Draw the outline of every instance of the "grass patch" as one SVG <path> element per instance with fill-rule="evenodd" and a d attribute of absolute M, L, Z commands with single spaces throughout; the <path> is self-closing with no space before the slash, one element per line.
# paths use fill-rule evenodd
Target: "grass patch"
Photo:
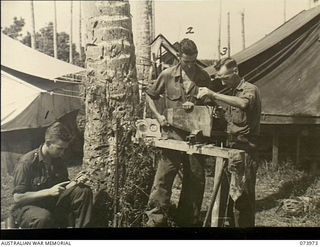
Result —
<path fill-rule="evenodd" d="M 312 212 L 299 216 L 287 216 L 280 213 L 276 212 L 280 204 L 283 199 L 293 198 L 300 196 L 308 196 L 312 197 L 320 195 L 320 177 L 311 176 L 303 172 L 296 169 L 292 164 L 286 163 L 280 163 L 278 167 L 274 167 L 270 162 L 262 162 L 257 172 L 256 193 L 256 226 L 275 227 L 319 227 L 320 217 L 319 212 Z"/>
<path fill-rule="evenodd" d="M 318 177 L 310 176 L 301 171 L 296 169 L 292 164 L 286 163 L 280 163 L 278 167 L 274 167 L 270 162 L 261 162 L 257 173 L 256 192 L 256 202 L 257 206 L 256 219 L 256 226 L 265 227 L 319 227 L 320 217 L 320 212 L 310 212 L 298 217 L 296 216 L 288 216 L 282 215 L 276 212 L 282 200 L 288 198 L 293 198 L 297 196 L 320 196 L 320 178 Z M 2 174 L 1 183 L 1 222 L 9 215 L 9 209 L 12 204 L 12 193 L 13 177 L 11 176 Z M 213 185 L 213 177 L 208 176 L 206 180 L 206 189 L 202 206 L 202 210 L 205 211 L 210 201 Z M 181 187 L 180 181 L 176 181 L 174 186 L 171 200 L 173 204 L 177 205 Z M 72 178 L 80 171 L 81 166 L 68 167 L 70 178 Z"/>

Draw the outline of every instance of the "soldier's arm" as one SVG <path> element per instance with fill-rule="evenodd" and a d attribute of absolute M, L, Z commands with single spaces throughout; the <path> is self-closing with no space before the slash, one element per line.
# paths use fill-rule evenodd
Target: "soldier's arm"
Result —
<path fill-rule="evenodd" d="M 43 190 L 32 192 L 18 193 L 14 193 L 13 198 L 16 203 L 21 204 L 28 204 L 36 201 L 45 197 L 49 196 L 48 190 L 46 189 L 44 190 Z"/>
<path fill-rule="evenodd" d="M 239 108 L 243 110 L 247 108 L 249 104 L 249 100 L 245 98 L 241 98 L 236 96 L 231 96 L 218 93 L 214 92 L 211 90 L 205 87 L 200 87 L 199 90 L 197 97 L 200 98 L 202 98 L 206 96 L 211 98 L 213 100 L 217 100 L 225 103 L 232 106 Z"/>
<path fill-rule="evenodd" d="M 157 109 L 157 108 L 153 99 L 147 94 L 146 95 L 146 103 L 147 101 L 149 108 L 150 106 L 150 109 L 157 119 L 159 119 L 159 118 L 161 115 Z"/>
<path fill-rule="evenodd" d="M 146 95 L 146 100 L 148 104 L 150 109 L 154 114 L 156 118 L 161 126 L 167 126 L 168 124 L 167 120 L 166 120 L 165 116 L 161 115 L 157 109 L 157 108 L 153 99 L 147 94 Z"/>
<path fill-rule="evenodd" d="M 164 70 L 159 76 L 156 82 L 147 89 L 146 94 L 146 101 L 150 109 L 157 119 L 161 126 L 165 126 L 168 124 L 166 118 L 162 115 L 159 112 L 156 106 L 154 99 L 158 98 L 163 94 L 165 90 L 166 73 Z"/>
<path fill-rule="evenodd" d="M 203 72 L 203 86 L 209 89 L 210 90 L 214 91 L 212 82 L 210 77 L 208 73 L 204 71 Z M 205 95 L 207 96 L 202 97 L 197 99 L 201 102 L 200 104 L 212 106 L 216 106 L 217 104 L 213 98 L 209 96 Z M 199 88 L 201 88 L 200 86 Z"/>
<path fill-rule="evenodd" d="M 16 203 L 21 204 L 27 204 L 38 200 L 47 197 L 52 196 L 56 196 L 62 193 L 66 188 L 65 186 L 70 183 L 70 181 L 67 181 L 57 184 L 50 188 L 32 192 L 26 191 L 28 192 L 20 193 L 14 193 L 13 198 Z"/>
<path fill-rule="evenodd" d="M 239 108 L 243 110 L 247 108 L 249 104 L 249 100 L 244 98 L 242 98 L 235 96 L 231 96 L 218 93 L 212 92 L 211 97 L 215 100 L 221 101 L 229 105 Z"/>

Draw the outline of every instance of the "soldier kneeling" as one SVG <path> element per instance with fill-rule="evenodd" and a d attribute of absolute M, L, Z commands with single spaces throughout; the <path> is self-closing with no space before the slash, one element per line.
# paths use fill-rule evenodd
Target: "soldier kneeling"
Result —
<path fill-rule="evenodd" d="M 16 168 L 14 175 L 14 184 L 13 197 L 15 203 L 12 210 L 12 215 L 16 223 L 16 227 L 23 228 L 52 228 L 71 227 L 80 228 L 88 226 L 91 217 L 92 205 L 92 192 L 90 188 L 84 185 L 76 184 L 69 181 L 67 168 L 61 158 L 71 139 L 71 135 L 68 131 L 61 123 L 57 122 L 47 129 L 45 135 L 45 142 L 38 148 L 22 156 Z"/>

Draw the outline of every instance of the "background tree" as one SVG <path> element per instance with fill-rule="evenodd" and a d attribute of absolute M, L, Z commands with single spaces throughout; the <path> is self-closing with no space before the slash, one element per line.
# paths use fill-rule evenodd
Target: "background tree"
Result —
<path fill-rule="evenodd" d="M 48 25 L 40 29 L 36 34 L 36 49 L 48 55 L 53 56 L 54 56 L 53 37 L 53 23 L 49 21 Z M 57 48 L 58 54 L 58 58 L 61 60 L 68 62 L 69 60 L 69 34 L 68 34 L 64 32 L 60 32 L 58 33 L 57 34 L 57 42 L 58 46 Z M 73 54 L 74 59 L 74 64 L 84 67 L 84 61 L 80 59 L 80 55 L 79 54 L 76 50 L 76 48 L 75 44 L 72 44 Z M 26 36 L 22 39 L 22 43 L 26 45 L 31 46 L 31 36 L 29 32 L 28 32 Z"/>
<path fill-rule="evenodd" d="M 22 30 L 25 25 L 25 21 L 24 19 L 20 17 L 19 19 L 16 17 L 14 17 L 13 22 L 9 27 L 5 27 L 2 32 L 10 37 L 14 39 L 18 39 L 22 37 L 22 33 L 21 32 Z"/>
<path fill-rule="evenodd" d="M 51 56 L 54 56 L 53 39 L 53 23 L 49 22 L 47 26 L 43 27 L 35 34 L 36 46 L 37 50 Z M 14 39 L 20 40 L 24 44 L 31 47 L 31 35 L 28 31 L 25 36 L 22 35 L 22 31 L 25 25 L 25 22 L 23 18 L 18 19 L 17 17 L 14 17 L 13 24 L 3 29 L 3 33 L 9 36 Z M 69 34 L 63 32 L 57 33 L 58 53 L 58 59 L 68 62 L 69 60 Z M 73 42 L 72 46 L 73 52 L 73 56 L 74 64 L 79 66 L 84 67 L 84 56 L 81 60 L 79 53 L 76 50 L 76 46 Z"/>
<path fill-rule="evenodd" d="M 140 109 L 138 94 L 138 87 L 136 79 L 135 54 L 132 32 L 132 25 L 130 13 L 130 6 L 127 0 L 121 1 L 93 1 L 83 2 L 84 12 L 87 21 L 86 40 L 86 53 L 87 79 L 85 88 L 86 124 L 84 138 L 84 157 L 83 161 L 85 169 L 79 176 L 87 179 L 87 183 L 97 192 L 97 200 L 102 199 L 102 208 L 94 210 L 99 214 L 96 218 L 108 221 L 111 226 L 141 226 L 143 212 L 146 206 L 152 182 L 153 174 L 152 162 L 147 149 L 141 146 L 137 147 L 132 144 L 131 138 L 134 131 L 134 124 Z M 111 218 L 112 213 L 116 213 L 117 217 Z M 103 201 L 110 202 L 106 207 Z"/>

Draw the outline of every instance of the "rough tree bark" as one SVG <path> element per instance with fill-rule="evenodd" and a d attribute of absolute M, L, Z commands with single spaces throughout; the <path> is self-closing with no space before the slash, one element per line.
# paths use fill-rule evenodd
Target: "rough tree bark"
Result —
<path fill-rule="evenodd" d="M 138 115 L 139 106 L 138 85 L 136 80 L 135 57 L 135 51 L 133 43 L 131 15 L 128 1 L 122 1 L 93 1 L 83 2 L 84 12 L 86 23 L 86 57 L 87 77 L 85 89 L 86 123 L 84 138 L 84 154 L 83 163 L 84 169 L 79 177 L 85 178 L 95 192 L 104 191 L 103 197 L 115 205 L 116 201 L 120 201 L 119 217 L 136 217 L 126 215 L 122 212 L 127 210 L 124 205 L 130 204 L 133 209 L 137 200 L 134 186 L 144 191 L 150 189 L 149 184 L 145 187 L 146 181 L 137 181 L 143 168 L 142 164 L 150 165 L 150 161 L 144 162 L 135 156 L 139 153 L 131 142 L 131 138 L 134 128 L 134 123 Z M 116 173 L 116 167 L 118 167 L 119 180 L 115 179 Z M 117 199 L 115 196 L 117 184 L 119 188 Z M 144 195 L 144 200 L 137 201 L 145 202 L 148 195 Z M 117 226 L 111 222 L 109 225 Z"/>
<path fill-rule="evenodd" d="M 108 189 L 111 195 L 114 181 L 113 177 L 115 156 L 113 152 L 115 141 L 115 126 L 117 118 L 121 120 L 120 125 L 124 128 L 129 129 L 136 105 L 135 83 L 133 79 L 135 71 L 135 59 L 131 24 L 130 9 L 128 1 L 96 1 L 88 3 L 94 5 L 95 11 L 94 15 L 88 19 L 86 36 L 86 63 L 88 74 L 87 74 L 86 97 L 86 120 L 84 154 L 84 165 L 89 165 L 100 169 L 104 167 L 105 173 L 104 182 L 109 185 Z"/>
<path fill-rule="evenodd" d="M 151 65 L 151 49 L 150 44 L 152 41 L 152 0 L 142 0 L 136 2 L 136 16 L 137 20 L 136 29 L 136 48 L 137 48 L 136 52 L 137 60 L 136 58 L 137 64 L 136 66 L 137 70 L 137 77 L 139 81 L 145 81 L 149 77 L 149 73 Z"/>

